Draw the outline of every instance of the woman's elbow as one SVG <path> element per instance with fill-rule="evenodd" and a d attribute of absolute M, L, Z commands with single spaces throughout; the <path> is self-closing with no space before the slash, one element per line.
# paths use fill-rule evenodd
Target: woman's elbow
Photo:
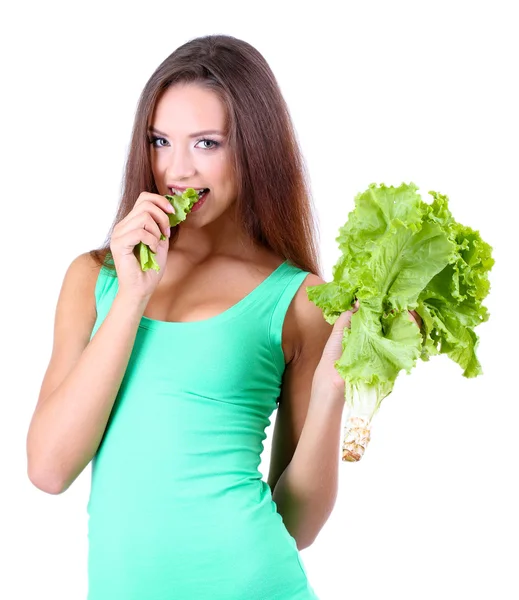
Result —
<path fill-rule="evenodd" d="M 53 495 L 58 495 L 64 492 L 68 486 L 64 486 L 62 482 L 56 477 L 50 476 L 28 465 L 27 474 L 30 481 L 35 487 L 44 492 Z"/>

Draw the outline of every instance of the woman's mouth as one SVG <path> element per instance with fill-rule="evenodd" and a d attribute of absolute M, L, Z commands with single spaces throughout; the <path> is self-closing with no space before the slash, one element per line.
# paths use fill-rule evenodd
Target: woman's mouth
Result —
<path fill-rule="evenodd" d="M 206 189 L 199 192 L 199 200 L 194 204 L 192 210 L 191 208 L 191 213 L 194 212 L 198 210 L 202 207 L 206 200 L 210 192 L 210 190 L 206 188 Z"/>
<path fill-rule="evenodd" d="M 210 191 L 209 188 L 191 188 L 197 193 L 198 199 L 193 206 L 190 212 L 192 212 L 200 209 L 205 202 L 206 198 Z M 180 196 L 189 188 L 178 188 L 170 187 L 170 192 L 171 190 L 172 195 L 176 195 Z"/>

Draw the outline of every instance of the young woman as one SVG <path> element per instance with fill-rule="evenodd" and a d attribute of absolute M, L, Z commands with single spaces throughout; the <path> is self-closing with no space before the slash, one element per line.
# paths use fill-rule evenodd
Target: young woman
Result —
<path fill-rule="evenodd" d="M 341 337 L 353 311 L 345 312 L 332 328 L 306 296 L 306 286 L 321 284 L 311 202 L 302 159 L 285 102 L 270 68 L 260 53 L 244 41 L 219 35 L 195 39 L 178 48 L 157 68 L 143 90 L 136 115 L 126 169 L 123 195 L 106 247 L 77 256 L 67 271 L 57 304 L 53 351 L 27 436 L 28 474 L 35 486 L 51 494 L 63 493 L 92 460 L 92 483 L 89 504 L 88 600 L 304 600 L 315 598 L 298 551 L 313 542 L 329 516 L 336 498 L 344 385 L 333 366 L 341 354 Z M 164 196 L 190 187 L 205 191 L 185 220 L 170 230 L 168 214 L 173 210 Z M 258 470 L 266 428 L 275 409 L 277 414 L 267 485 Z M 135 250 L 140 241 L 149 245 L 161 270 L 142 271 Z"/>

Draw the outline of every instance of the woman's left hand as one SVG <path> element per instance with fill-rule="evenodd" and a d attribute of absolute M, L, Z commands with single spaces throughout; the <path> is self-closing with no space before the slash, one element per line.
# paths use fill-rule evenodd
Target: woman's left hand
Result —
<path fill-rule="evenodd" d="M 359 309 L 359 301 L 357 300 L 353 308 L 341 314 L 334 324 L 333 329 L 324 348 L 320 361 L 315 372 L 314 383 L 316 383 L 316 379 L 326 381 L 334 387 L 344 393 L 344 381 L 335 368 L 335 362 L 339 360 L 343 352 L 342 343 L 345 327 L 351 328 L 351 321 L 352 315 Z M 419 329 L 421 329 L 422 321 L 419 315 L 414 310 L 410 310 L 408 315 L 410 320 L 416 324 Z"/>

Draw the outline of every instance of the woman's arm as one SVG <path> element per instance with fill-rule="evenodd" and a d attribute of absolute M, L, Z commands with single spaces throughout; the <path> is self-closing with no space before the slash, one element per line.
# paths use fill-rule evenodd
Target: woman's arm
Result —
<path fill-rule="evenodd" d="M 268 477 L 273 499 L 288 531 L 295 539 L 300 550 L 312 544 L 333 510 L 338 490 L 338 474 L 340 459 L 340 440 L 341 418 L 344 407 L 344 393 L 330 385 L 333 374 L 328 371 L 330 360 L 322 361 L 325 347 L 330 348 L 331 333 L 344 323 L 344 319 L 334 328 L 323 319 L 321 310 L 308 300 L 306 287 L 323 283 L 322 279 L 315 275 L 309 275 L 295 296 L 286 319 L 289 330 L 294 332 L 296 350 L 293 359 L 286 365 L 273 437 L 270 467 Z M 316 377 L 316 369 L 320 365 L 320 376 Z"/>
<path fill-rule="evenodd" d="M 56 311 L 52 356 L 43 381 L 39 397 L 27 434 L 27 461 L 29 478 L 36 487 L 51 494 L 61 493 L 67 489 L 92 459 L 100 443 L 131 354 L 140 320 L 144 312 L 147 301 L 140 302 L 117 295 L 103 323 L 90 342 L 90 337 L 96 318 L 94 289 L 99 269 L 87 253 L 73 260 L 65 276 Z"/>
<path fill-rule="evenodd" d="M 273 494 L 273 499 L 288 531 L 296 541 L 299 550 L 309 547 L 314 541 L 331 514 L 336 501 L 338 489 L 338 475 L 340 459 L 341 423 L 342 413 L 345 405 L 344 397 L 331 391 L 328 386 L 322 388 L 317 385 L 312 387 L 305 421 L 292 459 L 277 481 Z M 280 423 L 280 431 L 288 428 Z"/>
<path fill-rule="evenodd" d="M 273 498 L 288 530 L 297 543 L 299 550 L 311 545 L 331 514 L 337 498 L 342 418 L 345 402 L 345 383 L 335 368 L 335 362 L 341 358 L 344 329 L 351 326 L 351 316 L 358 308 L 358 302 L 352 310 L 342 313 L 333 326 L 325 322 L 320 311 L 313 305 L 307 304 L 300 298 L 296 304 L 302 334 L 300 350 L 294 361 L 287 366 L 283 387 L 283 396 L 278 412 L 274 434 L 271 467 L 269 474 Z M 420 327 L 420 318 L 413 310 L 408 317 Z M 316 286 L 323 281 L 314 276 L 317 281 Z"/>

